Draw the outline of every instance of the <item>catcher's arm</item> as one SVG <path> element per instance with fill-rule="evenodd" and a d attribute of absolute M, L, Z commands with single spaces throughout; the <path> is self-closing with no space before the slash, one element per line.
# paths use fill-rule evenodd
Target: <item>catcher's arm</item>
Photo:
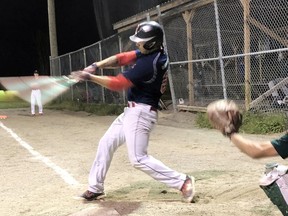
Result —
<path fill-rule="evenodd" d="M 245 138 L 239 134 L 237 133 L 232 133 L 230 136 L 230 138 L 233 144 L 235 144 L 236 147 L 244 153 L 252 158 L 259 158 L 270 157 L 279 155 L 272 144 L 271 141 L 256 141 Z"/>

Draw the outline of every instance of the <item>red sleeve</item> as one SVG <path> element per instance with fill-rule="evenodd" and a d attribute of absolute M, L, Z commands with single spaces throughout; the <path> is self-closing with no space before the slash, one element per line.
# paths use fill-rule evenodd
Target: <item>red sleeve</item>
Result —
<path fill-rule="evenodd" d="M 127 89 L 132 86 L 133 86 L 133 83 L 122 75 L 123 74 L 120 74 L 116 76 L 109 76 L 110 80 L 107 87 L 109 87 L 107 88 L 114 91 L 118 91 L 122 90 Z"/>
<path fill-rule="evenodd" d="M 135 51 L 125 52 L 124 52 L 117 54 L 116 55 L 118 61 L 118 65 L 121 66 L 127 65 L 131 64 L 135 62 L 137 57 L 136 55 L 136 51 L 134 50 Z"/>

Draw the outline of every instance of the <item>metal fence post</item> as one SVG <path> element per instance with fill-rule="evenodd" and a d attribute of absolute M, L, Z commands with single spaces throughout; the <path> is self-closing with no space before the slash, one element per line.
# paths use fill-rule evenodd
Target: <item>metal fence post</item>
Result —
<path fill-rule="evenodd" d="M 71 73 L 72 69 L 72 64 L 71 55 L 69 52 L 69 70 Z M 73 102 L 74 100 L 74 96 L 73 85 L 69 88 L 71 88 L 71 96 Z"/>
<path fill-rule="evenodd" d="M 60 76 L 62 76 L 61 65 L 61 58 L 58 58 L 58 64 Z M 63 98 L 62 93 L 60 99 L 61 97 L 61 101 L 63 101 Z"/>
<path fill-rule="evenodd" d="M 102 49 L 101 42 L 99 42 L 99 51 L 100 59 L 101 61 L 103 57 L 102 56 Z M 104 87 L 101 86 L 102 93 L 101 91 L 102 95 L 102 102 L 105 103 L 105 96 Z M 101 74 L 103 77 L 103 69 L 100 69 Z"/>
<path fill-rule="evenodd" d="M 85 81 L 85 87 L 86 99 L 86 103 L 89 103 L 89 92 L 88 81 Z M 84 65 L 86 68 L 87 64 L 86 57 L 85 47 L 83 50 Z"/>
<path fill-rule="evenodd" d="M 175 95 L 173 82 L 170 68 L 170 63 L 168 66 L 168 77 L 170 89 L 172 101 L 173 107 L 173 111 L 176 112 L 177 110 L 176 104 L 176 100 Z M 167 55 L 168 58 L 168 53 L 166 39 L 164 28 L 163 29 L 163 43 L 164 49 Z M 158 19 L 161 26 L 163 27 L 161 16 L 160 6 L 158 4 L 156 7 L 157 9 Z"/>
<path fill-rule="evenodd" d="M 49 72 L 50 76 L 53 76 L 53 71 L 54 73 L 52 66 L 52 58 L 53 57 L 49 56 L 49 60 L 50 70 L 50 74 Z"/>
<path fill-rule="evenodd" d="M 216 23 L 217 35 L 218 44 L 219 56 L 219 62 L 220 66 L 221 74 L 223 89 L 223 93 L 224 99 L 227 99 L 226 83 L 225 76 L 223 60 L 222 46 L 221 39 L 220 25 L 219 18 L 217 2 L 217 0 L 214 0 L 215 19 Z"/>
<path fill-rule="evenodd" d="M 122 40 L 121 36 L 118 36 L 119 49 L 119 53 L 121 53 L 123 51 L 122 48 Z M 124 104 L 128 103 L 126 101 L 126 90 L 123 90 L 122 93 L 123 100 L 123 104 Z M 124 69 L 123 65 L 122 67 L 121 65 L 121 73 L 123 73 Z"/>

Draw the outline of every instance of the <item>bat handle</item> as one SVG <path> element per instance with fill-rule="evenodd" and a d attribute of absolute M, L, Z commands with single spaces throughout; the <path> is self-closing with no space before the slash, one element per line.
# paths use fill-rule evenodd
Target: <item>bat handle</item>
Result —
<path fill-rule="evenodd" d="M 64 75 L 62 76 L 67 82 L 78 83 L 78 81 L 74 79 L 67 77 L 69 76 Z"/>

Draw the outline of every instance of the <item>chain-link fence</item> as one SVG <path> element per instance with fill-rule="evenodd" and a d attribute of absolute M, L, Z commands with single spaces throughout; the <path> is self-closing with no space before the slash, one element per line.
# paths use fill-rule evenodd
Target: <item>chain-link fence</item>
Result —
<path fill-rule="evenodd" d="M 205 0 L 198 4 L 190 4 L 178 12 L 159 14 L 157 19 L 163 24 L 166 41 L 166 46 L 170 60 L 170 88 L 169 95 L 164 96 L 166 100 L 171 100 L 174 106 L 180 105 L 198 107 L 206 107 L 211 101 L 223 98 L 232 99 L 247 110 L 281 110 L 286 109 L 288 102 L 288 75 L 288 21 L 287 17 L 288 5 L 288 0 Z M 134 46 L 129 40 L 129 36 L 135 32 L 133 28 L 72 53 L 51 59 L 51 76 L 68 75 L 71 71 L 81 69 L 95 61 L 100 60 L 119 52 L 131 50 Z M 104 103 L 125 103 L 125 92 L 120 93 L 111 91 L 90 83 L 80 83 L 73 86 L 63 97 L 89 102 Z M 116 75 L 126 68 L 122 68 L 118 70 L 99 70 L 98 74 L 111 75 Z"/>

